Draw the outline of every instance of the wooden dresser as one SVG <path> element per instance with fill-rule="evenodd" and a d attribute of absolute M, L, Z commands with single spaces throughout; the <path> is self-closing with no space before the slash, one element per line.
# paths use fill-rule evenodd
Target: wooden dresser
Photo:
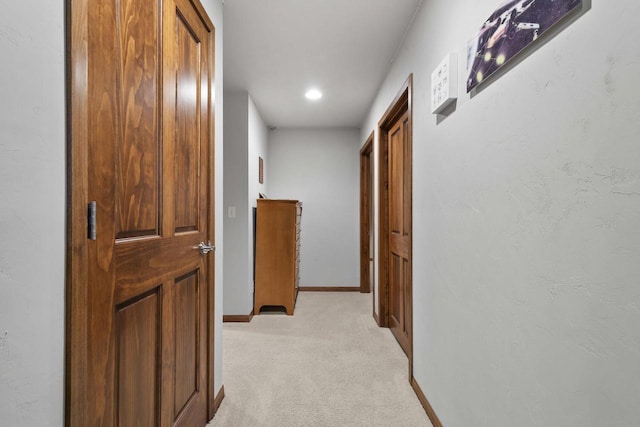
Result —
<path fill-rule="evenodd" d="M 299 285 L 300 227 L 302 204 L 295 200 L 283 200 L 257 199 L 256 228 L 255 281 L 254 308 L 254 314 L 258 315 L 264 306 L 280 306 L 284 307 L 288 315 L 293 315 Z"/>

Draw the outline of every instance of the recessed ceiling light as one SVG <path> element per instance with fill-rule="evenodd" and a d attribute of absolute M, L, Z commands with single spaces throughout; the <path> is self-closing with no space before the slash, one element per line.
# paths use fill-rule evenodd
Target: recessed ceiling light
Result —
<path fill-rule="evenodd" d="M 323 97 L 322 92 L 316 89 L 311 89 L 307 91 L 305 95 L 307 99 L 312 100 L 318 100 Z"/>

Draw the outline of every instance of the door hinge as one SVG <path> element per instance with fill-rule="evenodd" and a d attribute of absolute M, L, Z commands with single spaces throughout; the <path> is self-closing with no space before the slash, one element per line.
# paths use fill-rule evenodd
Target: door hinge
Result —
<path fill-rule="evenodd" d="M 96 225 L 96 201 L 93 201 L 88 204 L 88 239 L 92 240 L 96 240 L 97 236 Z"/>

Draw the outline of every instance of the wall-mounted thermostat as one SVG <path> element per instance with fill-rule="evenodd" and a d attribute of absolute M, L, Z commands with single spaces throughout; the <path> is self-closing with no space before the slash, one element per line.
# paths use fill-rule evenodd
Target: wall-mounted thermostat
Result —
<path fill-rule="evenodd" d="M 453 52 L 448 54 L 432 74 L 431 77 L 431 110 L 433 114 L 437 114 L 441 112 L 453 101 L 457 98 L 457 53 Z"/>

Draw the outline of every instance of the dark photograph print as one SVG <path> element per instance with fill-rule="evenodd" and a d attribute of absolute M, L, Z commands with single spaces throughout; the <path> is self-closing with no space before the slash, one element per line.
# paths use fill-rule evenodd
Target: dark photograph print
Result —
<path fill-rule="evenodd" d="M 467 47 L 467 68 L 469 72 L 467 82 L 467 93 L 487 78 L 566 15 L 582 3 L 582 0 L 510 0 L 499 6 L 482 25 L 478 34 L 469 43 Z"/>

